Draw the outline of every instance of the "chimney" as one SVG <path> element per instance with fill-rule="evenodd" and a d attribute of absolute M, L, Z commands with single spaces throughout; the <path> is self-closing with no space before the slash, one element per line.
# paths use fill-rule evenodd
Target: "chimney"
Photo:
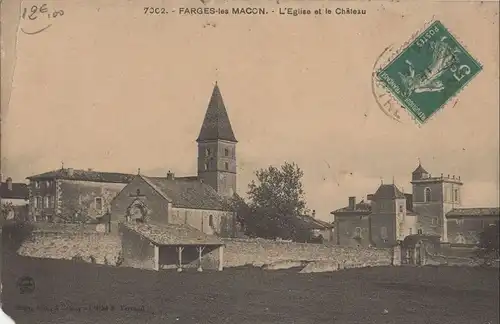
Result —
<path fill-rule="evenodd" d="M 73 176 L 74 172 L 74 169 L 72 168 L 68 168 L 67 167 L 66 172 L 68 176 Z"/>
<path fill-rule="evenodd" d="M 10 177 L 9 176 L 6 180 L 7 186 L 9 191 L 12 191 L 12 178 Z"/>
<path fill-rule="evenodd" d="M 312 212 L 312 217 L 315 218 L 316 212 L 314 209 Z"/>
<path fill-rule="evenodd" d="M 374 198 L 374 194 L 368 194 L 366 198 L 367 198 L 368 201 L 373 201 Z"/>
<path fill-rule="evenodd" d="M 351 196 L 350 198 L 349 196 L 349 209 L 351 210 L 355 210 L 356 204 L 356 198 L 355 196 Z"/>
<path fill-rule="evenodd" d="M 91 172 L 94 170 L 92 168 L 88 168 L 88 171 Z"/>
<path fill-rule="evenodd" d="M 170 180 L 174 180 L 175 178 L 175 177 L 174 173 L 170 172 L 170 169 L 167 174 L 167 179 Z"/>

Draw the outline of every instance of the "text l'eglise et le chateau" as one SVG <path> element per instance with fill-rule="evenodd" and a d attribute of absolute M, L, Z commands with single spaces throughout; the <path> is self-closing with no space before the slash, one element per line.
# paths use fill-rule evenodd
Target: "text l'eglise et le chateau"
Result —
<path fill-rule="evenodd" d="M 179 15 L 230 15 L 228 14 L 237 15 L 266 15 L 272 13 L 276 13 L 280 15 L 289 16 L 322 15 L 320 14 L 333 15 L 366 15 L 366 9 L 346 8 L 325 8 L 311 9 L 289 8 L 283 8 L 273 9 L 254 7 L 241 7 L 228 9 L 228 8 L 198 7 L 193 7 L 191 8 L 178 8 L 177 10 Z"/>

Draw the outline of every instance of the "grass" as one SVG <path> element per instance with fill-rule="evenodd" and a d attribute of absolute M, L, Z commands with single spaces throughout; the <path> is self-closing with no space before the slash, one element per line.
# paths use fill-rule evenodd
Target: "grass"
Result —
<path fill-rule="evenodd" d="M 80 264 L 68 261 L 37 259 L 4 255 L 3 280 L 3 309 L 19 323 L 107 323 L 224 323 L 253 324 L 288 323 L 303 324 L 326 323 L 438 323 L 442 324 L 475 323 L 481 324 L 498 323 L 498 270 L 477 268 L 439 267 L 383 267 L 345 270 L 333 273 L 299 274 L 297 270 L 264 271 L 256 268 L 226 269 L 222 272 L 156 272 L 127 268 L 117 268 L 87 264 Z M 24 275 L 30 275 L 35 281 L 35 290 L 30 294 L 20 294 L 15 280 Z M 84 305 L 95 305 L 108 306 L 107 310 L 85 310 Z"/>

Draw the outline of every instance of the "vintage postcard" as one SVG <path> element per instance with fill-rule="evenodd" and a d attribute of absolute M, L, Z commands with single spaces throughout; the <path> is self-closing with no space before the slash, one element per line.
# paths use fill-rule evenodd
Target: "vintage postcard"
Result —
<path fill-rule="evenodd" d="M 145 323 L 248 324 L 461 323 L 498 324 L 499 219 L 499 1 L 326 1 L 118 0 L 72 1 L 2 0 L 1 5 L 1 193 L 2 252 L 1 300 L 2 316 L 15 323 Z"/>

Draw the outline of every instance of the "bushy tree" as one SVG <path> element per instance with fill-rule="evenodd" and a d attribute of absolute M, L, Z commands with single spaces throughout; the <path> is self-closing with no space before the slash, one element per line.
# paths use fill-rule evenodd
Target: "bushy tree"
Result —
<path fill-rule="evenodd" d="M 498 221 L 493 225 L 488 226 L 484 231 L 480 233 L 479 239 L 478 250 L 478 256 L 483 259 L 488 263 L 493 259 L 499 259 L 499 223 Z"/>
<path fill-rule="evenodd" d="M 270 166 L 266 169 L 257 170 L 255 173 L 257 180 L 252 181 L 249 185 L 248 190 L 248 202 L 237 196 L 234 197 L 232 203 L 234 209 L 237 213 L 240 224 L 244 227 L 246 235 L 255 237 L 293 239 L 297 233 L 296 224 L 297 224 L 296 217 L 307 212 L 305 197 L 302 183 L 303 171 L 294 163 L 286 163 L 279 167 Z"/>

